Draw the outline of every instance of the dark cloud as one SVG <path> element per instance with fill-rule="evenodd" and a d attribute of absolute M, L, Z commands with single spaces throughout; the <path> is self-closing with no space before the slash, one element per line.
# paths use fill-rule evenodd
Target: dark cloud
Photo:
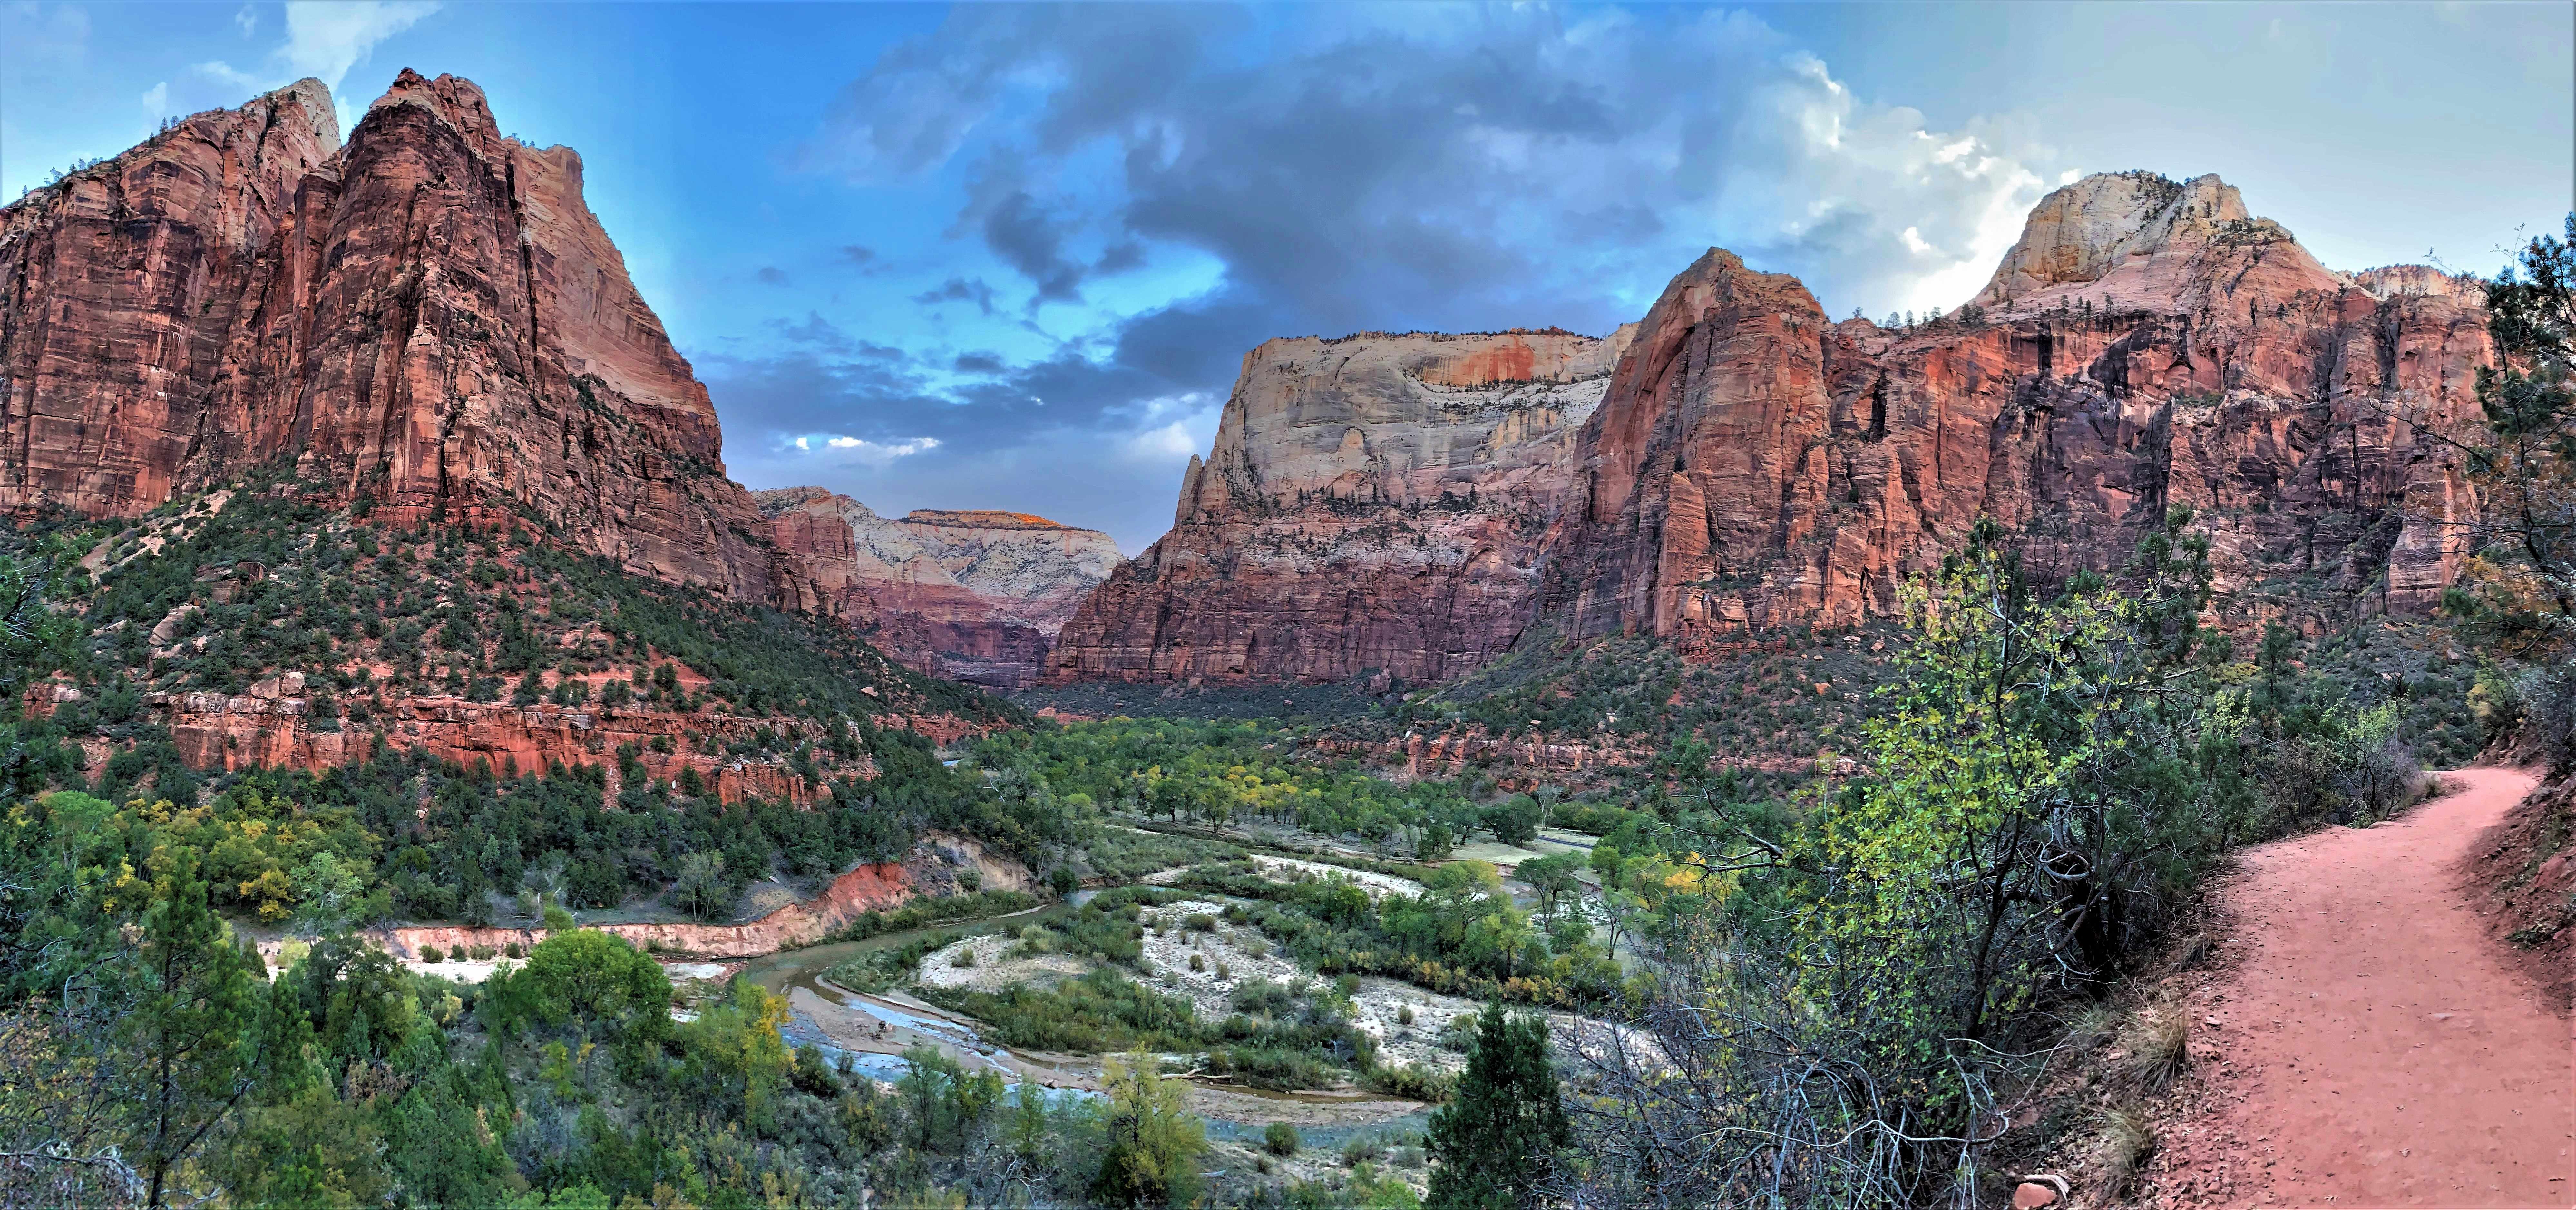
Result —
<path fill-rule="evenodd" d="M 1223 400 L 1245 350 L 1271 337 L 1381 329 L 1483 330 L 1552 324 L 1598 333 L 1640 316 L 1667 279 L 1711 244 L 1729 244 L 1764 268 L 1800 273 L 1829 305 L 1916 306 L 1905 293 L 1934 273 L 1983 276 L 1967 251 L 2013 230 L 2039 185 L 1993 131 L 1932 132 L 1913 111 L 1862 103 L 1760 20 L 1716 10 L 1335 9 L 1144 6 L 958 6 L 938 31 L 890 51 L 843 92 L 798 163 L 872 185 L 933 171 L 964 195 L 948 234 L 975 241 L 1017 279 L 1002 286 L 1027 304 L 1027 329 L 1045 303 L 1089 306 L 1094 340 L 1020 367 L 975 351 L 943 367 L 978 378 L 932 391 L 907 374 L 781 366 L 743 373 L 781 409 L 840 420 L 869 440 L 935 435 L 941 459 L 1029 450 L 1033 431 L 1069 435 L 1056 476 L 1081 481 L 1099 449 L 1164 426 L 1170 399 Z M 1218 283 L 1186 298 L 1113 310 L 1099 278 L 1148 270 L 1179 248 L 1214 259 Z M 992 283 L 963 275 L 912 297 L 922 307 L 972 301 L 987 316 L 1002 304 Z M 1167 507 L 1169 483 L 1154 484 L 1152 504 Z M 935 457 L 900 464 L 924 475 Z"/>
<path fill-rule="evenodd" d="M 993 314 L 995 293 L 991 286 L 981 280 L 952 277 L 939 288 L 912 296 L 912 302 L 926 306 L 933 306 L 952 301 L 970 301 L 976 303 L 983 314 Z"/>
<path fill-rule="evenodd" d="M 839 250 L 842 257 L 853 265 L 864 266 L 869 265 L 877 259 L 877 253 L 872 249 L 863 245 L 852 244 L 842 246 Z"/>
<path fill-rule="evenodd" d="M 773 266 L 765 266 L 758 270 L 756 276 L 763 283 L 774 286 L 785 286 L 789 284 L 789 277 L 785 272 Z"/>

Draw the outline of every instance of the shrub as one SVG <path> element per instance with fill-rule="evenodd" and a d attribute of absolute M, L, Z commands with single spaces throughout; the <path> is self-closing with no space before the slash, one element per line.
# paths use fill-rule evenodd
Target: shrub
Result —
<path fill-rule="evenodd" d="M 1302 1146 L 1299 1134 L 1293 1126 L 1285 1122 L 1278 1122 L 1267 1126 L 1263 1138 L 1263 1148 L 1272 1155 L 1282 1157 L 1294 1156 Z"/>
<path fill-rule="evenodd" d="M 427 963 L 437 963 L 445 961 L 446 955 L 440 948 L 434 945 L 421 945 L 418 950 L 420 961 Z"/>

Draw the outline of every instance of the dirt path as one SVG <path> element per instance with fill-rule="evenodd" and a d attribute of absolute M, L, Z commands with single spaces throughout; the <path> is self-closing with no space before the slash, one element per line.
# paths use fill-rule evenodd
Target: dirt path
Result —
<path fill-rule="evenodd" d="M 2568 1207 L 2576 1202 L 2576 1043 L 2569 1025 L 2495 949 L 2459 889 L 2462 867 L 2477 838 L 2530 790 L 2534 779 L 2510 770 L 2474 769 L 2442 775 L 2453 791 L 2392 822 L 2365 829 L 2338 828 L 2253 849 L 2223 897 L 2240 957 L 2188 1003 L 2206 1096 L 2203 1116 L 2171 1133 L 2159 1181 L 2166 1206 L 2427 1207 Z"/>

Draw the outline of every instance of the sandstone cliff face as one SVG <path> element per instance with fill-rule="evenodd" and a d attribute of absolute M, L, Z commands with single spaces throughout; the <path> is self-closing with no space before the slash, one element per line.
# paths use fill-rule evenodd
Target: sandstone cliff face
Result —
<path fill-rule="evenodd" d="M 1194 459 L 1184 477 L 1173 530 L 1093 592 L 1060 634 L 1050 670 L 1059 678 L 1336 680 L 1373 669 L 1411 680 L 1439 680 L 1475 667 L 1516 639 L 1535 606 L 1537 540 L 1569 482 L 1575 434 L 1596 406 L 1628 335 L 1604 339 L 1550 331 L 1468 335 L 1368 333 L 1341 339 L 1273 340 L 1248 354 L 1208 460 Z"/>
<path fill-rule="evenodd" d="M 864 608 L 877 622 L 879 643 L 922 671 L 997 687 L 1014 687 L 1033 679 L 1043 666 L 1049 643 L 1080 601 L 1119 562 L 1114 542 L 1099 531 L 1075 528 L 1030 515 L 988 510 L 918 510 L 901 519 L 884 519 L 856 500 L 814 486 L 755 492 L 770 534 L 785 548 L 803 557 L 818 584 Z"/>
<path fill-rule="evenodd" d="M 0 440 L 0 507 L 54 500 L 92 516 L 140 511 L 168 497 L 216 431 L 207 407 L 244 294 L 282 229 L 291 229 L 299 184 L 336 152 L 341 138 L 326 89 L 309 78 L 232 110 L 199 114 L 113 160 L 81 171 L 0 210 Z"/>
<path fill-rule="evenodd" d="M 1833 324 L 1794 279 L 1754 272 L 1715 249 L 1672 283 L 1650 313 L 1580 443 L 1582 490 L 1550 532 L 1547 602 L 1578 636 L 1631 627 L 1670 636 L 1802 623 L 1847 624 L 1893 608 L 1896 585 L 1955 547 L 1980 514 L 2023 528 L 2037 566 L 2058 571 L 2115 565 L 2170 506 L 2191 505 L 2214 539 L 2223 595 L 2297 581 L 2373 609 L 2423 609 L 2454 575 L 2460 556 L 2440 522 L 2471 507 L 2465 481 L 2440 448 L 2418 442 L 2402 413 L 2454 420 L 2473 412 L 2473 370 L 2490 356 L 2479 295 L 2413 269 L 2345 277 L 2323 269 L 2276 224 L 2248 216 L 2235 190 L 2218 181 L 2111 176 L 2071 184 L 2044 201 L 1976 304 L 1950 319 L 1891 334 L 1862 319 Z"/>
<path fill-rule="evenodd" d="M 1633 629 L 1706 645 L 1785 625 L 1847 625 L 1894 609 L 1897 585 L 1955 548 L 1981 514 L 2017 528 L 2044 573 L 2115 565 L 2172 506 L 2191 505 L 2213 538 L 2222 591 L 2241 620 L 2305 610 L 2422 610 L 2457 573 L 2461 554 L 2446 537 L 2475 502 L 2446 451 L 2416 437 L 2408 417 L 2448 423 L 2474 415 L 2473 372 L 2492 356 L 2476 284 L 2417 266 L 2334 274 L 2214 176 L 2182 183 L 2139 173 L 2089 177 L 2049 195 L 1988 284 L 1959 315 L 1900 331 L 1829 319 L 1804 286 L 1715 249 L 1673 280 L 1642 323 L 1608 341 L 1529 334 L 1272 342 L 1249 356 L 1211 457 L 1185 475 L 1172 533 L 1102 586 L 1065 630 L 1050 666 L 1057 677 L 1337 679 L 1374 667 L 1425 681 L 1457 675 L 1506 647 L 1543 612 L 1577 637 Z"/>
<path fill-rule="evenodd" d="M 628 279 L 620 256 L 582 200 L 581 159 L 568 148 L 533 149 L 501 135 L 481 91 L 468 81 L 404 71 L 340 147 L 327 92 L 310 79 L 234 110 L 200 115 L 139 148 L 0 212 L 0 385 L 5 385 L 0 507 L 66 506 L 89 515 L 127 515 L 281 457 L 344 500 L 370 499 L 400 518 L 433 510 L 467 518 L 532 519 L 635 572 L 795 608 L 831 610 L 841 603 L 768 543 L 750 494 L 724 477 L 717 420 L 706 393 Z"/>

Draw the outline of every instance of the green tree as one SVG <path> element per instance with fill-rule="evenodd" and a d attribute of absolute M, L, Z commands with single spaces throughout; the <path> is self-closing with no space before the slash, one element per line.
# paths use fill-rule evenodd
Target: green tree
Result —
<path fill-rule="evenodd" d="M 1107 1144 L 1091 1189 L 1094 1198 L 1117 1206 L 1187 1205 L 1199 1185 L 1198 1162 L 1207 1149 L 1203 1123 L 1185 1109 L 1183 1086 L 1161 1078 L 1154 1056 L 1140 1053 L 1123 1060 L 1111 1058 L 1104 1065 L 1104 1080 L 1110 1100 L 1104 1123 Z"/>
<path fill-rule="evenodd" d="M 127 968 L 133 994 L 118 1039 L 127 1067 L 127 1101 L 138 1171 L 147 1184 L 147 1205 L 164 1206 L 202 1143 L 251 1090 L 251 1067 L 239 1044 L 256 1019 L 259 996 L 255 957 L 245 953 L 211 909 L 193 849 L 168 850 L 167 870 L 155 880 L 152 902 L 139 924 L 138 939 Z"/>
<path fill-rule="evenodd" d="M 1432 1174 L 1426 1204 L 1436 1210 L 1501 1210 L 1545 1204 L 1545 1188 L 1573 1138 L 1553 1067 L 1544 1018 L 1509 1016 L 1499 1003 L 1490 1003 L 1478 1018 L 1476 1035 L 1453 1101 L 1433 1113 L 1429 1130 L 1429 1150 L 1438 1164 Z"/>
<path fill-rule="evenodd" d="M 2477 555 L 2467 570 L 2466 583 L 2445 598 L 2450 610 L 2475 620 L 2507 647 L 2526 655 L 2561 647 L 2576 636 L 2576 212 L 2565 217 L 2564 238 L 2541 234 L 2518 251 L 2514 262 L 2487 286 L 2489 329 L 2500 364 L 2479 369 L 2476 386 L 2485 432 L 2457 438 L 2420 419 L 2414 427 L 2461 450 L 2483 497 L 2478 516 L 2465 527 Z"/>

